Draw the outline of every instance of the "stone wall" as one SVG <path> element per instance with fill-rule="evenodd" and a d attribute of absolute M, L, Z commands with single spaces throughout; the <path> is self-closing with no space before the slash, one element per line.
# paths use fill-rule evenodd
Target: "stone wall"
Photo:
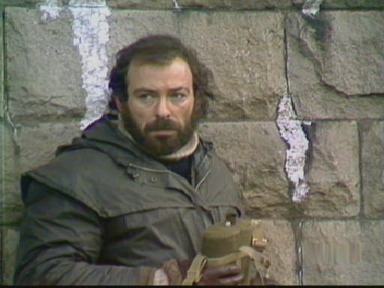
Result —
<path fill-rule="evenodd" d="M 372 285 L 384 284 L 384 172 L 384 0 L 325 0 L 310 16 L 307 12 L 308 1 L 301 0 L 150 0 L 146 1 L 132 0 L 2 0 L 0 28 L 1 126 L 1 282 L 11 285 L 22 209 L 18 181 L 20 173 L 48 161 L 59 144 L 67 143 L 88 123 L 100 114 L 105 104 L 107 71 L 117 50 L 141 36 L 157 32 L 171 33 L 196 48 L 200 56 L 213 71 L 223 97 L 213 104 L 209 118 L 200 127 L 201 133 L 216 143 L 218 152 L 227 162 L 249 203 L 248 215 L 263 219 L 270 245 L 266 252 L 274 264 L 271 275 L 284 285 Z"/>

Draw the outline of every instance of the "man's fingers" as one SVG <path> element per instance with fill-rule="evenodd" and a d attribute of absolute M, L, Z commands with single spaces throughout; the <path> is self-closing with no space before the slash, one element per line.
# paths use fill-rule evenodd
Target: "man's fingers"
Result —
<path fill-rule="evenodd" d="M 209 278 L 214 278 L 212 279 L 218 278 L 227 277 L 235 275 L 241 273 L 241 269 L 237 265 L 231 264 L 229 265 L 221 266 L 208 268 L 203 272 L 206 277 Z"/>
<path fill-rule="evenodd" d="M 204 270 L 202 279 L 201 284 L 204 285 L 212 284 L 217 285 L 236 285 L 242 282 L 244 275 L 242 272 L 241 268 L 234 264 L 228 265 L 215 267 L 211 267 Z"/>
<path fill-rule="evenodd" d="M 222 285 L 236 285 L 240 284 L 243 280 L 244 279 L 244 275 L 243 273 L 240 273 L 227 277 L 217 279 L 221 286 Z"/>

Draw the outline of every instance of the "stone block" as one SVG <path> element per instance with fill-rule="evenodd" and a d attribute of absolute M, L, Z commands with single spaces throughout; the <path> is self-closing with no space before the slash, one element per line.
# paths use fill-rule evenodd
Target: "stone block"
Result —
<path fill-rule="evenodd" d="M 262 226 L 265 231 L 268 242 L 267 247 L 263 253 L 270 260 L 272 264 L 268 274 L 281 285 L 298 285 L 296 274 L 296 262 L 295 239 L 291 224 L 285 220 L 262 219 Z"/>
<path fill-rule="evenodd" d="M 332 12 L 324 12 L 314 19 L 304 17 L 299 13 L 290 13 L 286 20 L 288 52 L 287 64 L 290 89 L 298 116 L 303 119 L 361 119 L 365 118 L 382 119 L 384 115 L 384 89 L 382 84 L 384 60 L 384 32 L 381 28 L 384 24 L 384 11 L 334 11 Z"/>
<path fill-rule="evenodd" d="M 280 97 L 286 93 L 286 85 L 284 55 L 284 39 L 283 14 L 275 12 L 246 12 L 217 12 L 205 13 L 193 12 L 182 17 L 183 21 L 180 24 L 180 31 L 185 42 L 195 47 L 202 59 L 213 72 L 222 95 L 217 102 L 212 103 L 210 118 L 216 120 L 235 121 L 241 119 L 250 119 L 268 121 L 276 120 L 276 108 Z"/>
<path fill-rule="evenodd" d="M 27 7 L 36 7 L 38 4 L 42 3 L 42 0 L 2 0 L 3 7 L 4 6 L 10 6 Z"/>
<path fill-rule="evenodd" d="M 79 123 L 43 123 L 35 126 L 21 126 L 15 134 L 9 129 L 6 130 L 7 134 L 5 145 L 5 164 L 4 179 L 3 203 L 1 203 L 3 208 L 3 219 L 4 223 L 17 223 L 21 221 L 23 205 L 21 201 L 19 181 L 21 173 L 25 172 L 28 170 L 44 164 L 54 157 L 54 153 L 58 145 L 67 144 L 79 133 Z"/>
<path fill-rule="evenodd" d="M 287 181 L 284 169 L 285 155 L 285 145 L 281 140 L 274 122 L 228 122 L 226 123 L 205 123 L 200 126 L 200 131 L 203 137 L 213 142 L 220 157 L 224 159 L 234 176 L 235 181 L 239 184 L 249 205 L 249 214 L 256 217 L 294 217 L 296 212 L 291 204 Z"/>
<path fill-rule="evenodd" d="M 176 13 L 169 11 L 114 11 L 110 18 L 110 43 L 108 48 L 109 53 L 112 60 L 117 50 L 139 38 L 150 33 L 168 33 L 180 37 L 186 44 L 191 46 L 195 49 L 202 60 L 213 72 L 222 95 L 217 101 L 212 103 L 210 118 L 215 120 L 252 119 L 274 120 L 276 116 L 276 107 L 279 99 L 286 91 L 286 85 L 284 67 L 284 41 L 283 14 L 274 12 L 190 12 Z"/>
<path fill-rule="evenodd" d="M 384 136 L 384 121 L 375 121 L 365 120 L 360 124 L 361 146 L 361 155 L 362 177 L 362 193 L 364 201 L 364 215 L 369 218 L 384 218 Z"/>
<path fill-rule="evenodd" d="M 116 9 L 136 9 L 140 10 L 151 9 L 155 10 L 172 9 L 174 6 L 173 1 L 163 0 L 149 0 L 145 1 L 137 0 L 106 0 L 107 4 L 109 8 Z"/>
<path fill-rule="evenodd" d="M 384 221 L 368 220 L 357 221 L 351 220 L 349 221 L 308 221 L 303 223 L 302 234 L 303 284 L 308 285 L 381 285 L 384 281 L 384 275 L 382 269 L 384 262 Z"/>
<path fill-rule="evenodd" d="M 13 276 L 15 268 L 16 260 L 16 255 L 17 247 L 19 239 L 19 233 L 18 228 L 9 226 L 4 226 L 6 227 L 1 227 L 0 231 L 2 239 L 1 259 L 2 263 L 1 264 L 3 277 L 2 280 L 2 286 L 9 286 L 13 285 Z"/>
<path fill-rule="evenodd" d="M 3 62 L 4 56 L 4 40 L 2 35 L 4 35 L 3 30 L 3 21 L 0 21 L 0 69 L 0 120 L 4 118 L 5 97 L 4 88 L 4 72 L 3 74 L 4 68 L 4 60 Z M 2 16 L 3 14 L 3 10 L 1 6 L 0 7 L 0 12 Z"/>
<path fill-rule="evenodd" d="M 313 123 L 312 130 L 310 136 L 311 147 L 307 161 L 308 173 L 308 183 L 310 190 L 302 203 L 304 208 L 304 215 L 314 217 L 350 217 L 357 216 L 360 211 L 360 183 L 359 160 L 359 144 L 357 124 L 353 121 L 335 121 L 331 122 L 319 122 Z"/>
<path fill-rule="evenodd" d="M 383 1 L 371 0 L 352 0 L 354 1 L 348 0 L 327 0 L 322 2 L 320 6 L 320 11 L 323 9 L 335 9 L 339 8 L 344 9 L 375 9 L 384 7 L 384 3 Z M 302 7 L 302 5 L 308 0 L 292 0 L 292 5 L 296 6 L 297 7 Z"/>
<path fill-rule="evenodd" d="M 211 1 L 203 0 L 176 0 L 180 7 L 192 8 L 215 9 L 241 10 L 251 10 L 274 9 L 285 9 L 291 7 L 290 1 L 280 0 L 261 0 L 257 1 L 251 0 L 244 0 L 240 1 L 236 0 L 209 0 Z"/>
<path fill-rule="evenodd" d="M 259 1 L 247 0 L 243 1 L 233 0 L 179 0 L 175 1 L 167 0 L 152 0 L 148 1 L 132 0 L 107 0 L 108 6 L 112 8 L 123 9 L 170 9 L 177 7 L 181 8 L 182 12 L 185 9 L 216 9 L 239 10 L 251 10 L 274 9 L 283 9 L 291 7 L 291 3 L 289 1 L 281 0 L 267 0 Z"/>
<path fill-rule="evenodd" d="M 69 122 L 67 123 L 42 123 L 37 125 L 29 126 L 25 125 L 20 128 L 19 129 L 16 141 L 19 151 L 21 173 L 33 168 L 44 164 L 52 158 L 57 147 L 60 145 L 71 144 L 72 138 L 80 135 L 79 123 L 75 122 Z"/>
<path fill-rule="evenodd" d="M 69 117 L 80 117 L 84 114 L 85 106 L 85 92 L 82 88 L 82 81 L 81 60 L 77 49 L 73 43 L 72 21 L 71 14 L 66 10 L 61 12 L 59 18 L 44 20 L 42 16 L 42 12 L 38 9 L 14 8 L 6 8 L 5 27 L 5 32 L 7 36 L 6 52 L 9 110 L 11 118 L 16 122 L 33 118 L 37 122 L 43 117 L 47 119 Z"/>

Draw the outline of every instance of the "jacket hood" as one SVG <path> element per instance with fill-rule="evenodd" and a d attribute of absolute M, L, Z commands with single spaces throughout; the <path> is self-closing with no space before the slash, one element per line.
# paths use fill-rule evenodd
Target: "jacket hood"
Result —
<path fill-rule="evenodd" d="M 75 150 L 87 148 L 99 150 L 115 159 L 123 159 L 129 157 L 135 156 L 134 158 L 142 159 L 144 162 L 148 163 L 148 161 L 154 161 L 155 159 L 148 155 L 140 149 L 140 147 L 130 139 L 121 133 L 116 124 L 116 120 L 107 115 L 104 115 L 84 129 L 80 137 L 77 137 L 73 139 L 71 144 L 62 145 L 57 148 L 55 156 Z M 198 154 L 209 154 L 214 151 L 213 143 L 202 140 L 199 136 L 199 144 L 197 150 L 203 153 L 196 153 Z"/>

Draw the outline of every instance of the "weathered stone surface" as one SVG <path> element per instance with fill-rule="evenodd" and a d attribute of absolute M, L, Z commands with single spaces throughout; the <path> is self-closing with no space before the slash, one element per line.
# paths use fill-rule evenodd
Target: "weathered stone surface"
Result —
<path fill-rule="evenodd" d="M 310 139 L 312 147 L 308 161 L 309 168 L 308 177 L 308 183 L 311 189 L 303 202 L 305 209 L 305 215 L 315 217 L 346 217 L 357 216 L 360 210 L 360 186 L 358 134 L 356 122 L 341 121 L 335 122 L 316 122 L 312 128 Z"/>
<path fill-rule="evenodd" d="M 240 185 L 250 207 L 249 214 L 258 217 L 290 217 L 294 216 L 294 207 L 290 206 L 291 201 L 289 196 L 288 185 L 284 170 L 285 152 L 285 146 L 281 140 L 274 122 L 266 122 L 250 123 L 240 122 L 238 123 L 210 123 L 202 124 L 200 128 L 201 133 L 205 138 L 214 142 L 218 153 L 226 162 L 233 173 L 235 181 Z"/>
<path fill-rule="evenodd" d="M 0 229 L 1 236 L 3 240 L 1 250 L 2 257 L 1 258 L 3 271 L 1 271 L 3 275 L 2 281 L 2 285 L 6 286 L 13 285 L 13 276 L 15 267 L 16 259 L 16 253 L 18 242 L 19 237 L 19 233 L 18 228 L 14 227 L 6 226 Z"/>
<path fill-rule="evenodd" d="M 299 13 L 290 13 L 286 23 L 288 44 L 288 75 L 290 87 L 298 114 L 300 118 L 315 119 L 345 119 L 384 118 L 384 88 L 382 84 L 384 60 L 384 32 L 381 28 L 384 24 L 384 11 L 344 12 L 322 12 L 318 18 L 310 20 L 302 17 Z"/>
<path fill-rule="evenodd" d="M 264 252 L 267 258 L 271 260 L 272 264 L 269 273 L 272 278 L 282 285 L 297 285 L 296 270 L 296 263 L 295 240 L 293 231 L 290 222 L 283 220 L 271 220 L 263 219 L 261 223 L 265 231 L 268 242 L 267 247 Z"/>
<path fill-rule="evenodd" d="M 20 128 L 16 141 L 19 148 L 20 166 L 21 171 L 23 172 L 43 164 L 50 160 L 54 155 L 54 153 L 58 145 L 71 144 L 72 138 L 79 135 L 79 123 L 75 122 L 69 122 L 67 123 L 42 123 L 35 126 L 29 126 L 25 125 Z"/>
<path fill-rule="evenodd" d="M 0 119 L 4 118 L 4 105 L 5 101 L 4 94 L 4 75 L 3 71 L 4 63 L 3 64 L 4 51 L 3 46 L 4 48 L 4 40 L 2 35 L 4 35 L 3 32 L 3 21 L 0 21 L 0 67 Z M 3 14 L 3 10 L 0 4 L 0 12 L 2 16 Z"/>
<path fill-rule="evenodd" d="M 4 6 L 12 6 L 29 7 L 36 7 L 38 4 L 43 3 L 44 0 L 2 0 Z"/>
<path fill-rule="evenodd" d="M 21 173 L 38 166 L 44 164 L 52 158 L 58 145 L 68 144 L 74 136 L 78 134 L 78 123 L 61 123 L 55 124 L 49 123 L 45 123 L 34 126 L 23 126 L 19 128 L 16 135 L 13 135 L 9 129 L 7 131 L 5 160 L 7 164 L 5 170 L 4 196 L 2 205 L 4 217 L 3 219 L 5 223 L 15 223 L 21 220 L 23 206 L 21 202 L 19 181 Z"/>
<path fill-rule="evenodd" d="M 366 120 L 361 123 L 360 128 L 361 141 L 362 149 L 361 147 L 362 187 L 364 203 L 364 215 L 367 217 L 377 217 L 384 218 L 384 136 L 384 121 L 372 121 Z"/>
<path fill-rule="evenodd" d="M 371 9 L 380 8 L 384 7 L 384 3 L 383 1 L 371 0 L 352 0 L 354 1 L 348 0 L 327 0 L 322 2 L 320 6 L 320 12 L 322 9 L 333 8 L 331 9 L 338 8 L 346 8 L 344 9 L 352 8 L 356 9 L 357 8 Z M 292 0 L 292 4 L 296 6 L 303 7 L 302 6 L 306 0 Z"/>
<path fill-rule="evenodd" d="M 303 285 L 379 285 L 384 283 L 384 276 L 382 268 L 384 264 L 384 221 L 374 221 L 363 220 L 361 221 L 309 221 L 304 223 L 302 232 L 303 274 Z"/>
<path fill-rule="evenodd" d="M 180 31 L 184 40 L 189 44 L 194 46 L 200 54 L 203 60 L 212 70 L 217 80 L 218 86 L 222 93 L 222 98 L 212 105 L 211 119 L 220 120 L 256 119 L 265 120 L 275 120 L 277 103 L 280 98 L 286 91 L 286 85 L 284 59 L 284 42 L 283 15 L 275 12 L 233 12 L 199 13 L 192 13 L 181 22 Z"/>
<path fill-rule="evenodd" d="M 133 9 L 143 9 L 147 8 L 156 9 L 171 9 L 177 6 L 174 2 L 176 2 L 178 7 L 182 9 L 216 9 L 239 10 L 250 10 L 273 9 L 286 8 L 291 7 L 291 2 L 284 0 L 265 0 L 261 1 L 247 0 L 237 1 L 239 0 L 208 0 L 210 1 L 202 0 L 179 0 L 175 1 L 169 0 L 152 0 L 148 1 L 132 0 L 107 0 L 108 5 L 112 8 Z"/>
<path fill-rule="evenodd" d="M 17 122 L 24 119 L 32 118 L 36 121 L 42 117 L 50 118 L 67 117 L 81 117 L 85 109 L 85 93 L 82 88 L 81 61 L 77 49 L 73 44 L 73 35 L 71 25 L 72 20 L 68 11 L 62 11 L 57 19 L 42 20 L 42 13 L 37 9 L 13 8 L 6 8 L 5 31 L 7 38 L 7 53 L 6 57 L 7 65 L 7 79 L 9 86 L 9 109 L 11 117 Z"/>
<path fill-rule="evenodd" d="M 164 0 L 151 0 L 147 1 L 135 0 L 107 0 L 107 5 L 112 8 L 117 9 L 154 9 L 158 10 L 165 9 L 171 9 L 175 6 L 174 5 L 172 1 Z"/>
<path fill-rule="evenodd" d="M 284 34 L 281 14 L 273 12 L 260 13 L 244 12 L 217 12 L 213 13 L 197 12 L 176 13 L 168 11 L 116 11 L 110 18 L 110 34 L 111 42 L 108 49 L 112 59 L 117 50 L 142 36 L 152 33 L 169 33 L 177 36 L 196 49 L 203 62 L 212 69 L 223 97 L 212 105 L 211 119 L 229 120 L 240 119 L 253 119 L 274 120 L 276 115 L 276 106 L 279 99 L 286 91 L 286 86 L 284 72 Z"/>

